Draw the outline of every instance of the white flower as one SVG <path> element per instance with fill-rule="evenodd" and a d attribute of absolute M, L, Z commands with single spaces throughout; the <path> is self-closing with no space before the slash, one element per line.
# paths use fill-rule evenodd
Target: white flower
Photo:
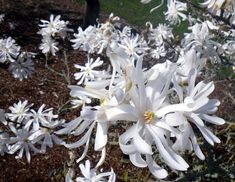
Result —
<path fill-rule="evenodd" d="M 73 106 L 71 107 L 76 108 L 81 106 L 85 106 L 85 104 L 90 104 L 91 103 L 91 99 L 85 96 L 78 96 L 78 97 L 72 100 L 71 99 L 71 103 Z"/>
<path fill-rule="evenodd" d="M 167 2 L 167 6 L 168 10 L 166 13 L 165 11 L 166 19 L 167 20 L 172 24 L 175 25 L 180 23 L 181 22 L 180 17 L 184 20 L 188 19 L 186 15 L 181 12 L 183 11 L 187 11 L 187 4 L 176 0 L 168 0 Z"/>
<path fill-rule="evenodd" d="M 39 48 L 41 51 L 42 49 L 42 53 L 45 54 L 51 53 L 54 57 L 56 53 L 59 49 L 57 46 L 58 44 L 59 43 L 54 40 L 49 36 L 44 36 L 42 40 L 42 42 Z"/>
<path fill-rule="evenodd" d="M 178 133 L 173 127 L 169 127 L 165 122 L 164 118 L 159 117 L 156 113 L 168 103 L 165 102 L 168 91 L 172 73 L 174 69 L 173 65 L 169 62 L 159 65 L 159 70 L 156 66 L 149 77 L 148 75 L 149 80 L 145 80 L 142 70 L 142 61 L 138 59 L 135 77 L 132 87 L 129 91 L 129 94 L 131 101 L 129 105 L 124 103 L 106 110 L 105 114 L 108 120 L 113 121 L 119 120 L 128 121 L 133 121 L 136 123 L 120 136 L 119 143 L 123 153 L 128 154 L 132 163 L 138 167 L 149 167 L 149 169 L 154 176 L 158 178 L 165 178 L 168 172 L 156 164 L 152 157 L 153 153 L 152 149 L 152 145 L 155 144 L 163 161 L 172 168 L 179 170 L 187 170 L 188 164 L 174 151 L 173 151 L 169 142 L 170 133 Z M 143 155 L 147 158 L 145 159 L 141 156 Z M 165 67 L 165 70 L 160 68 Z"/>
<path fill-rule="evenodd" d="M 107 182 L 115 182 L 116 176 L 112 168 L 110 172 L 108 172 L 96 174 L 96 169 L 91 169 L 90 162 L 88 159 L 85 163 L 85 165 L 81 164 L 79 166 L 80 169 L 82 174 L 85 177 L 78 177 L 76 178 L 76 182 Z M 107 177 L 109 178 L 108 180 L 106 179 Z"/>
<path fill-rule="evenodd" d="M 200 131 L 205 139 L 209 144 L 214 145 L 214 143 L 219 143 L 220 141 L 204 124 L 203 120 L 212 124 L 221 125 L 225 123 L 224 119 L 212 115 L 217 109 L 220 103 L 217 99 L 209 99 L 209 95 L 211 94 L 214 89 L 214 84 L 211 82 L 206 84 L 202 82 L 202 81 L 195 85 L 196 76 L 197 74 L 195 69 L 192 69 L 189 74 L 188 79 L 188 85 L 184 90 L 184 87 L 180 87 L 176 82 L 174 82 L 176 91 L 179 97 L 180 103 L 178 104 L 173 104 L 160 109 L 157 113 L 158 116 L 165 116 L 169 119 L 165 119 L 170 126 L 179 126 L 183 134 L 176 134 L 177 141 L 174 145 L 174 149 L 183 150 L 193 148 L 196 154 L 202 161 L 205 157 L 201 151 L 194 134 L 190 123 L 194 123 Z M 186 95 L 182 94 L 186 91 Z"/>
<path fill-rule="evenodd" d="M 182 53 L 182 54 L 177 61 L 178 65 L 177 69 L 175 75 L 176 73 L 176 79 L 179 84 L 183 83 L 188 80 L 188 77 L 190 70 L 194 69 L 193 68 L 197 70 L 197 73 L 201 73 L 200 72 L 205 65 L 206 63 L 206 59 L 200 58 L 199 56 L 194 49 L 190 49 L 189 51 Z"/>
<path fill-rule="evenodd" d="M 91 80 L 94 80 L 100 73 L 101 72 L 93 69 L 100 66 L 103 64 L 103 61 L 100 60 L 100 57 L 98 57 L 94 62 L 94 59 L 88 57 L 87 64 L 86 62 L 85 66 L 81 66 L 77 64 L 75 64 L 75 68 L 81 69 L 80 70 L 80 72 L 74 74 L 76 80 L 80 80 L 79 81 L 77 84 L 79 85 L 83 83 L 85 83 Z"/>
<path fill-rule="evenodd" d="M 16 43 L 15 45 L 15 40 L 10 37 L 6 38 L 8 39 L 0 39 L 0 62 L 2 63 L 10 61 L 10 62 L 14 62 L 16 58 L 19 54 L 20 48 Z"/>
<path fill-rule="evenodd" d="M 70 41 L 74 43 L 74 45 L 72 45 L 74 49 L 80 49 L 84 51 L 91 52 L 91 53 L 94 52 L 93 43 L 96 39 L 96 28 L 92 26 L 89 26 L 83 31 L 81 27 L 78 28 L 78 33 L 76 34 L 74 34 L 75 39 L 73 39 Z"/>
<path fill-rule="evenodd" d="M 30 113 L 28 113 L 28 117 L 29 117 L 24 127 L 26 130 L 30 130 L 32 124 L 32 130 L 35 131 L 39 130 L 40 126 L 41 125 L 45 125 L 49 123 L 48 118 L 56 118 L 59 116 L 57 115 L 53 115 L 52 111 L 53 109 L 51 108 L 44 110 L 45 106 L 45 104 L 42 104 L 38 110 L 37 112 L 33 109 L 30 110 Z"/>
<path fill-rule="evenodd" d="M 153 28 L 151 23 L 149 22 L 147 22 L 146 25 L 148 28 L 148 38 L 149 42 L 151 42 L 156 45 L 162 45 L 164 42 L 164 40 L 169 41 L 173 38 L 174 38 L 173 34 L 172 33 L 172 29 L 168 26 L 164 24 L 159 24 L 157 28 Z"/>
<path fill-rule="evenodd" d="M 34 131 L 28 138 L 28 140 L 32 142 L 33 144 L 37 143 L 41 144 L 41 148 L 40 151 L 41 153 L 45 153 L 46 152 L 46 148 L 48 147 L 52 148 L 53 146 L 53 142 L 57 144 L 58 145 L 62 145 L 64 144 L 63 140 L 58 137 L 55 133 L 55 129 L 60 126 L 64 123 L 64 120 L 57 120 L 59 119 L 54 120 L 53 118 L 54 116 L 50 117 L 47 117 L 47 122 L 44 122 L 37 131 Z"/>
<path fill-rule="evenodd" d="M 85 144 L 85 148 L 83 153 L 81 157 L 76 161 L 78 162 L 82 160 L 85 156 L 87 152 L 89 145 L 91 135 L 93 130 L 95 126 L 97 127 L 96 131 L 95 140 L 95 151 L 102 151 L 102 155 L 100 161 L 97 165 L 98 167 L 104 161 L 106 153 L 105 147 L 107 143 L 108 136 L 107 134 L 110 123 L 105 116 L 105 110 L 111 106 L 118 104 L 115 97 L 110 96 L 109 91 L 105 89 L 100 89 L 100 90 L 93 88 L 85 88 L 78 86 L 68 86 L 71 90 L 70 96 L 75 97 L 84 96 L 97 99 L 101 100 L 100 101 L 100 105 L 92 107 L 90 106 L 85 106 L 83 107 L 79 117 L 70 122 L 65 124 L 63 129 L 56 132 L 58 134 L 72 134 L 76 136 L 83 135 L 79 140 L 73 143 L 69 144 L 65 144 L 66 147 L 71 148 L 77 148 Z"/>
<path fill-rule="evenodd" d="M 13 74 L 14 78 L 18 78 L 18 79 L 22 80 L 26 78 L 31 75 L 34 71 L 34 64 L 31 59 L 32 57 L 29 53 L 23 52 L 22 52 L 15 61 L 16 62 L 11 62 L 9 66 L 9 71 Z"/>
<path fill-rule="evenodd" d="M 9 152 L 7 153 L 12 154 L 13 154 L 19 151 L 16 157 L 18 159 L 23 157 L 24 153 L 25 153 L 27 160 L 28 164 L 29 162 L 30 164 L 31 156 L 30 152 L 37 153 L 41 152 L 28 140 L 28 138 L 30 135 L 31 134 L 30 131 L 27 131 L 23 129 L 17 129 L 12 125 L 10 125 L 10 128 L 12 132 L 13 132 L 15 136 L 14 137 L 10 137 L 8 144 L 8 148 Z"/>
<path fill-rule="evenodd" d="M 164 57 L 166 55 L 166 51 L 164 46 L 157 46 L 156 48 L 152 49 L 150 53 L 152 58 L 159 59 L 160 57 Z"/>
<path fill-rule="evenodd" d="M 44 24 L 38 25 L 43 28 L 38 32 L 38 33 L 42 35 L 43 36 L 53 36 L 53 37 L 57 34 L 58 34 L 63 38 L 67 29 L 67 24 L 69 23 L 59 19 L 62 17 L 59 15 L 57 15 L 54 19 L 54 15 L 52 15 L 54 14 L 50 15 L 50 21 L 45 20 L 41 20 L 41 22 Z"/>
<path fill-rule="evenodd" d="M 129 57 L 133 59 L 137 59 L 140 55 L 144 54 L 147 48 L 147 45 L 145 41 L 137 34 L 135 37 L 124 37 L 124 38 L 120 44 L 118 45 L 121 47 L 122 47 Z"/>
<path fill-rule="evenodd" d="M 28 101 L 23 101 L 25 102 L 20 101 L 16 104 L 15 102 L 12 107 L 11 105 L 9 108 L 11 112 L 12 113 L 7 113 L 7 117 L 12 121 L 14 122 L 21 123 L 25 118 L 26 117 L 27 117 L 29 113 L 28 112 L 30 108 L 32 105 L 33 104 L 29 105 L 28 106 Z"/>
<path fill-rule="evenodd" d="M 206 7 L 210 10 L 209 11 L 218 16 L 220 16 L 222 8 L 222 6 L 226 0 L 207 0 L 203 3 L 200 4 L 204 7 Z"/>
<path fill-rule="evenodd" d="M 187 33 L 184 39 L 184 46 L 185 46 L 189 49 L 193 48 L 194 49 L 198 52 L 201 53 L 204 58 L 208 58 L 208 57 L 214 60 L 214 59 L 219 60 L 219 58 L 216 48 L 221 47 L 221 45 L 213 40 L 211 39 L 214 37 L 213 34 L 210 33 L 210 29 L 216 29 L 219 27 L 214 26 L 212 23 L 207 21 L 200 24 L 198 23 L 197 23 L 193 26 L 189 28 L 192 29 L 192 33 Z"/>

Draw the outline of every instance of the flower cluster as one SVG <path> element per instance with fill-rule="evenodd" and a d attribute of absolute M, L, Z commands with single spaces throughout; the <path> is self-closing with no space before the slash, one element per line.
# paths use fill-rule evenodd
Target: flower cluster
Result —
<path fill-rule="evenodd" d="M 201 70 L 205 65 L 205 60 L 201 55 L 204 51 L 198 49 L 197 36 L 186 36 L 186 40 L 189 40 L 189 45 L 184 48 L 178 47 L 180 54 L 176 62 L 168 60 L 163 63 L 157 63 L 147 69 L 143 67 L 146 57 L 147 51 L 155 49 L 148 45 L 159 43 L 161 46 L 165 40 L 170 40 L 174 37 L 170 29 L 166 26 L 160 25 L 157 29 L 153 29 L 150 23 L 147 35 L 148 42 L 139 34 L 131 35 L 129 27 L 124 27 L 122 31 L 115 28 L 114 22 L 119 19 L 111 15 L 108 21 L 95 27 L 91 26 L 75 35 L 76 39 L 72 40 L 75 49 L 81 49 L 89 53 L 106 54 L 110 61 L 111 68 L 103 70 L 102 62 L 98 57 L 94 63 L 92 58 L 88 58 L 88 63 L 84 66 L 74 65 L 82 71 L 75 74 L 75 78 L 80 80 L 77 85 L 69 85 L 71 90 L 70 94 L 74 99 L 74 105 L 78 103 L 81 108 L 80 116 L 62 126 L 64 127 L 56 132 L 58 134 L 71 134 L 80 137 L 75 143 L 66 143 L 65 146 L 71 149 L 85 145 L 84 152 L 77 161 L 78 163 L 85 157 L 89 147 L 93 130 L 96 131 L 95 138 L 94 151 L 101 151 L 101 157 L 96 166 L 99 167 L 105 159 L 106 153 L 106 146 L 108 142 L 109 127 L 118 123 L 129 123 L 128 127 L 124 133 L 120 134 L 119 141 L 119 145 L 123 153 L 129 156 L 131 162 L 136 166 L 141 168 L 148 167 L 152 174 L 158 178 L 164 178 L 168 175 L 167 171 L 156 162 L 155 157 L 156 150 L 160 160 L 172 169 L 182 171 L 186 171 L 189 166 L 180 154 L 185 151 L 194 151 L 197 156 L 202 160 L 206 159 L 197 141 L 197 133 L 193 131 L 196 126 L 201 134 L 210 145 L 221 142 L 211 131 L 207 125 L 208 124 L 222 125 L 226 121 L 214 115 L 220 103 L 217 99 L 212 99 L 208 96 L 214 91 L 214 82 L 207 83 L 196 80 Z"/>
<path fill-rule="evenodd" d="M 205 2 L 200 4 L 204 7 L 207 7 L 210 12 L 215 15 L 220 16 L 227 18 L 230 17 L 230 20 L 231 24 L 235 24 L 235 2 L 232 0 L 205 0 Z"/>
<path fill-rule="evenodd" d="M 82 174 L 85 177 L 78 177 L 76 178 L 76 182 L 95 182 L 99 181 L 106 182 L 115 182 L 116 178 L 116 176 L 112 168 L 110 172 L 100 173 L 97 175 L 95 167 L 94 169 L 91 169 L 91 165 L 89 160 L 88 159 L 85 163 L 85 165 L 81 164 L 79 166 L 80 169 Z M 70 168 L 66 176 L 65 181 L 66 182 L 73 182 L 74 171 Z M 107 179 L 106 181 L 106 177 L 109 177 L 108 181 Z"/>
<path fill-rule="evenodd" d="M 84 177 L 77 177 L 75 181 L 104 181 L 113 182 L 116 178 L 112 168 L 110 172 L 97 174 L 97 170 L 103 163 L 106 157 L 106 149 L 109 138 L 109 127 L 124 123 L 127 127 L 123 133 L 118 133 L 118 142 L 123 154 L 128 155 L 132 164 L 140 168 L 147 167 L 154 177 L 161 179 L 168 177 L 168 168 L 179 171 L 186 171 L 189 167 L 182 154 L 186 151 L 193 152 L 201 161 L 206 158 L 201 149 L 197 137 L 202 136 L 212 147 L 215 143 L 220 143 L 220 139 L 212 132 L 210 126 L 217 125 L 222 125 L 226 122 L 214 114 L 220 104 L 219 100 L 210 97 L 215 87 L 213 82 L 203 80 L 203 76 L 199 77 L 205 68 L 208 60 L 215 64 L 222 61 L 225 57 L 229 57 L 233 62 L 235 53 L 235 31 L 227 28 L 233 26 L 235 20 L 234 1 L 228 0 L 207 0 L 200 6 L 207 7 L 210 17 L 217 16 L 229 19 L 224 29 L 220 28 L 221 20 L 204 20 L 184 13 L 189 5 L 176 0 L 167 0 L 167 10 L 164 14 L 167 21 L 172 25 L 179 25 L 183 21 L 187 20 L 190 26 L 188 32 L 179 44 L 175 44 L 171 26 L 160 24 L 155 28 L 150 22 L 146 22 L 146 28 L 141 34 L 128 26 L 118 27 L 119 18 L 111 14 L 105 23 L 100 23 L 96 26 L 90 26 L 83 30 L 80 26 L 71 41 L 74 49 L 88 52 L 86 65 L 77 64 L 73 65 L 79 70 L 73 75 L 78 82 L 74 85 L 69 85 L 73 108 L 79 108 L 80 112 L 78 117 L 68 122 L 58 119 L 58 115 L 53 114 L 53 108 L 46 109 L 44 104 L 36 110 L 32 109 L 32 104 L 20 101 L 11 106 L 6 114 L 0 109 L 0 122 L 7 127 L 9 131 L 0 131 L 0 155 L 17 153 L 16 158 L 22 158 L 25 153 L 28 163 L 31 159 L 31 154 L 46 152 L 47 147 L 52 147 L 54 143 L 72 149 L 84 147 L 83 153 L 76 161 L 80 162 L 85 158 L 94 136 L 94 150 L 101 152 L 101 156 L 95 167 L 91 169 L 90 160 L 79 166 Z M 4 39 L 0 39 L 0 63 L 10 63 L 9 69 L 15 78 L 24 79 L 34 71 L 32 59 L 33 54 L 24 52 L 20 53 L 20 48 L 11 37 Z M 54 57 L 59 48 L 57 38 L 65 39 L 68 22 L 60 20 L 61 16 L 51 15 L 49 21 L 43 19 L 39 33 L 43 38 L 39 49 L 47 56 L 50 52 Z M 61 139 L 61 135 L 73 135 L 76 141 L 72 143 L 65 142 Z M 66 176 L 66 182 L 73 182 L 74 173 L 71 168 Z M 165 0 L 162 0 L 160 5 L 150 11 L 155 10 L 163 4 Z M 141 0 L 142 3 L 148 3 L 152 0 Z M 220 42 L 218 36 L 223 35 L 224 39 Z"/>
<path fill-rule="evenodd" d="M 45 20 L 41 20 L 42 24 L 38 25 L 42 28 L 41 29 L 38 33 L 38 34 L 42 35 L 42 42 L 39 48 L 42 52 L 43 54 L 47 54 L 51 53 L 54 57 L 59 48 L 57 47 L 59 43 L 56 40 L 57 37 L 65 38 L 68 30 L 67 26 L 68 22 L 66 21 L 60 20 L 61 16 L 59 15 L 58 14 L 55 18 L 53 14 L 51 15 L 50 16 L 50 21 Z"/>
<path fill-rule="evenodd" d="M 0 61 L 1 63 L 14 62 L 18 55 L 19 55 L 20 51 L 20 46 L 18 46 L 15 42 L 15 40 L 10 37 L 9 37 L 5 39 L 0 39 Z"/>
<path fill-rule="evenodd" d="M 61 145 L 64 143 L 63 140 L 58 137 L 55 133 L 55 129 L 63 124 L 65 120 L 59 120 L 57 115 L 53 114 L 53 108 L 46 109 L 44 104 L 37 110 L 32 109 L 32 104 L 28 105 L 28 101 L 20 101 L 9 108 L 10 112 L 5 114 L 5 119 L 3 112 L 0 113 L 0 121 L 10 129 L 6 132 L 0 131 L 0 152 L 2 156 L 4 153 L 13 154 L 17 153 L 16 158 L 22 158 L 25 153 L 28 163 L 31 159 L 31 153 L 35 154 L 38 153 L 45 153 L 47 147 L 52 147 L 54 143 Z"/>
<path fill-rule="evenodd" d="M 2 39 L 0 39 L 0 63 L 10 64 L 9 65 L 9 70 L 15 78 L 22 80 L 28 78 L 34 71 L 34 64 L 32 60 L 35 54 L 33 53 L 26 52 L 20 51 L 21 47 L 20 46 L 16 44 L 16 42 L 13 38 L 9 37 L 8 38 Z M 0 17 L 0 22 L 4 17 L 2 14 Z"/>

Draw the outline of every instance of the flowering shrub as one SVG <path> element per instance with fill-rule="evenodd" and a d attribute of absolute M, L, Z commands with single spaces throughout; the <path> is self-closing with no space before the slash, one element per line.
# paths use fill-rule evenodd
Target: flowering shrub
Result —
<path fill-rule="evenodd" d="M 20 52 L 20 46 L 18 46 L 15 42 L 15 40 L 10 37 L 9 37 L 5 39 L 0 39 L 0 63 L 8 63 L 9 65 L 9 70 L 15 78 L 22 80 L 26 78 L 32 74 L 34 70 L 34 62 L 33 64 L 32 59 L 35 55 L 34 53 L 22 52 Z"/>
<path fill-rule="evenodd" d="M 45 105 L 44 104 L 36 111 L 31 108 L 33 104 L 28 105 L 28 101 L 20 101 L 9 108 L 10 112 L 5 114 L 5 120 L 1 115 L 1 119 L 5 125 L 9 128 L 8 132 L 1 131 L 1 143 L 0 151 L 2 155 L 5 153 L 13 154 L 18 152 L 16 158 L 23 158 L 24 152 L 29 163 L 31 159 L 31 153 L 35 154 L 38 153 L 45 153 L 47 147 L 52 147 L 54 142 L 59 145 L 65 143 L 54 133 L 55 129 L 63 124 L 64 120 L 59 120 L 58 115 L 54 115 L 52 108 L 48 109 L 44 109 Z"/>
<path fill-rule="evenodd" d="M 160 24 L 155 28 L 150 22 L 146 22 L 146 29 L 141 33 L 133 33 L 131 27 L 127 26 L 120 29 L 116 26 L 119 18 L 111 14 L 105 23 L 100 23 L 96 26 L 90 26 L 83 30 L 80 26 L 71 41 L 73 49 L 87 52 L 87 63 L 84 65 L 74 64 L 79 71 L 73 75 L 78 82 L 74 85 L 69 85 L 72 107 L 81 109 L 79 115 L 74 120 L 66 122 L 53 113 L 53 108 L 46 109 L 44 104 L 36 111 L 26 101 L 15 103 L 6 114 L 0 109 L 0 121 L 9 128 L 7 132 L 0 130 L 0 153 L 17 154 L 16 158 L 22 158 L 25 153 L 28 162 L 30 162 L 31 154 L 40 153 L 45 153 L 47 147 L 52 147 L 53 143 L 64 146 L 69 149 L 79 148 L 85 145 L 82 155 L 75 161 L 80 162 L 85 158 L 95 130 L 94 150 L 101 152 L 101 156 L 95 168 L 91 169 L 89 160 L 79 166 L 84 177 L 77 177 L 75 181 L 115 181 L 116 176 L 113 170 L 107 173 L 96 173 L 98 167 L 102 166 L 106 156 L 106 149 L 108 140 L 109 127 L 128 123 L 128 126 L 123 133 L 119 133 L 118 141 L 122 152 L 129 157 L 132 164 L 140 168 L 147 167 L 153 176 L 160 179 L 166 178 L 168 174 L 166 166 L 173 170 L 182 171 L 187 171 L 189 165 L 184 158 L 183 153 L 188 150 L 202 160 L 206 158 L 202 151 L 197 138 L 201 136 L 212 146 L 216 143 L 220 143 L 220 139 L 210 129 L 210 125 L 223 125 L 225 121 L 215 115 L 220 102 L 210 96 L 215 88 L 213 81 L 203 80 L 203 74 L 208 62 L 216 64 L 227 61 L 232 65 L 235 48 L 234 30 L 235 4 L 231 1 L 206 1 L 198 7 L 208 9 L 208 21 L 200 18 L 195 19 L 187 11 L 188 6 L 194 8 L 195 4 L 185 3 L 175 0 L 167 0 L 167 11 L 163 14 L 170 25 Z M 0 62 L 12 62 L 9 68 L 14 77 L 22 79 L 33 73 L 33 64 L 26 53 L 19 53 L 20 49 L 10 37 L 6 39 L 0 39 Z M 42 20 L 41 29 L 38 33 L 42 35 L 43 39 L 39 48 L 46 56 L 50 53 L 54 56 L 59 49 L 56 39 L 60 37 L 64 39 L 68 30 L 67 26 L 68 22 L 60 20 L 60 16 L 50 15 L 50 21 Z M 188 21 L 189 30 L 179 44 L 175 43 L 171 25 L 179 25 L 183 21 Z M 70 169 L 66 176 L 66 182 L 73 181 L 74 175 L 73 169 Z M 61 138 L 72 134 L 76 140 L 75 142 L 65 141 Z M 106 57 L 110 62 L 105 64 L 101 57 Z M 222 42 L 218 37 L 222 35 L 226 36 Z M 152 0 L 141 0 L 142 3 L 148 3 Z M 226 25 L 225 29 L 220 28 L 221 24 Z M 150 11 L 157 11 L 158 6 Z"/>

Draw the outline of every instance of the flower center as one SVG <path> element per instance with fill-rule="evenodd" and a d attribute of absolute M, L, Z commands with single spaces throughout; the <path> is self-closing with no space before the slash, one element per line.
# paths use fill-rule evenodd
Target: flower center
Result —
<path fill-rule="evenodd" d="M 146 124 L 148 124 L 152 122 L 155 116 L 155 113 L 151 111 L 146 111 L 144 114 L 144 119 Z"/>
<path fill-rule="evenodd" d="M 104 106 L 109 102 L 105 99 L 103 98 L 98 101 L 100 101 L 100 105 L 103 106 Z"/>

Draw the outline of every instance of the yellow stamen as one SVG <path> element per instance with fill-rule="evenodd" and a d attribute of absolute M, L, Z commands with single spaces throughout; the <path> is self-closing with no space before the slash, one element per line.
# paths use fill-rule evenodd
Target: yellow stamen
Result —
<path fill-rule="evenodd" d="M 105 99 L 100 99 L 100 105 L 103 106 L 107 104 L 107 100 Z"/>
<path fill-rule="evenodd" d="M 146 124 L 148 124 L 152 122 L 155 116 L 155 113 L 151 111 L 146 111 L 144 114 L 144 119 Z"/>

